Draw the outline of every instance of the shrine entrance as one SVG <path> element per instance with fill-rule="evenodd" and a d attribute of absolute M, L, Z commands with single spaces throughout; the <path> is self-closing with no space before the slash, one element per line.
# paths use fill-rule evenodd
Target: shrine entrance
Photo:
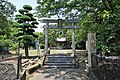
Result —
<path fill-rule="evenodd" d="M 45 31 L 45 54 L 48 54 L 48 30 L 51 29 L 71 29 L 72 31 L 72 46 L 71 44 L 72 49 L 72 53 L 74 56 L 76 52 L 75 47 L 75 29 L 79 29 L 81 27 L 79 26 L 74 25 L 79 22 L 81 21 L 77 19 L 65 20 L 67 19 L 41 19 L 40 21 L 41 23 L 45 23 L 47 24 L 43 26 L 43 27 Z M 57 25 L 55 26 L 49 24 L 52 23 L 57 23 Z M 64 26 L 62 25 L 65 23 L 70 24 L 66 26 Z"/>
<path fill-rule="evenodd" d="M 63 49 L 64 49 L 64 47 L 66 43 L 66 38 L 64 37 L 60 38 L 58 38 L 56 39 L 57 47 L 58 50 Z"/>

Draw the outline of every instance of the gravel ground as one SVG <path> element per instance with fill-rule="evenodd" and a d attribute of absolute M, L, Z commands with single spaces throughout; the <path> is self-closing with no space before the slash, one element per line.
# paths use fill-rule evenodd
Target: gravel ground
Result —
<path fill-rule="evenodd" d="M 39 69 L 35 72 L 32 74 L 31 75 L 28 79 L 29 80 L 90 80 L 88 76 L 86 75 L 85 70 L 85 63 L 81 61 L 79 64 L 79 67 L 77 68 L 65 68 L 67 69 L 63 68 L 56 68 L 58 69 L 54 68 L 44 69 Z"/>

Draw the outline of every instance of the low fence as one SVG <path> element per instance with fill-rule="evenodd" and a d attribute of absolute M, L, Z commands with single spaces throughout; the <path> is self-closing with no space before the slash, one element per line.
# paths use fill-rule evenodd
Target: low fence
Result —
<path fill-rule="evenodd" d="M 17 66 L 17 78 L 18 80 L 21 76 L 20 75 L 20 71 L 22 71 L 22 54 L 20 54 L 19 56 L 18 54 Z"/>
<path fill-rule="evenodd" d="M 109 56 L 95 55 L 94 53 L 92 60 L 93 58 L 92 63 L 92 70 L 94 74 L 98 80 L 120 80 L 120 56 Z"/>
<path fill-rule="evenodd" d="M 15 79 L 19 80 L 22 76 L 21 74 L 22 68 L 21 59 L 22 61 L 22 55 L 18 55 L 18 57 L 5 58 L 5 59 L 0 60 L 0 80 L 17 80 Z"/>

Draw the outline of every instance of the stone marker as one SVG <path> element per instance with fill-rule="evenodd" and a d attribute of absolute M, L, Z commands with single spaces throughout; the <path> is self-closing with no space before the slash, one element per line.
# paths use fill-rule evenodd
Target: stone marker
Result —
<path fill-rule="evenodd" d="M 96 33 L 88 33 L 88 63 L 89 67 L 93 67 L 93 62 L 94 64 L 96 60 L 94 59 L 93 55 L 96 54 Z"/>

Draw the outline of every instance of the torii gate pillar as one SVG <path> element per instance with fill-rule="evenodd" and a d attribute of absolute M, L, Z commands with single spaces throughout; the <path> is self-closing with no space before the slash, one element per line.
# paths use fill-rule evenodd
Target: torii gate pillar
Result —
<path fill-rule="evenodd" d="M 76 51 L 75 48 L 75 32 L 74 27 L 73 25 L 72 32 L 72 47 L 71 45 L 72 49 L 72 53 L 74 56 Z"/>
<path fill-rule="evenodd" d="M 45 31 L 45 54 L 48 54 L 48 32 L 49 22 L 46 22 L 46 26 L 44 27 Z"/>

